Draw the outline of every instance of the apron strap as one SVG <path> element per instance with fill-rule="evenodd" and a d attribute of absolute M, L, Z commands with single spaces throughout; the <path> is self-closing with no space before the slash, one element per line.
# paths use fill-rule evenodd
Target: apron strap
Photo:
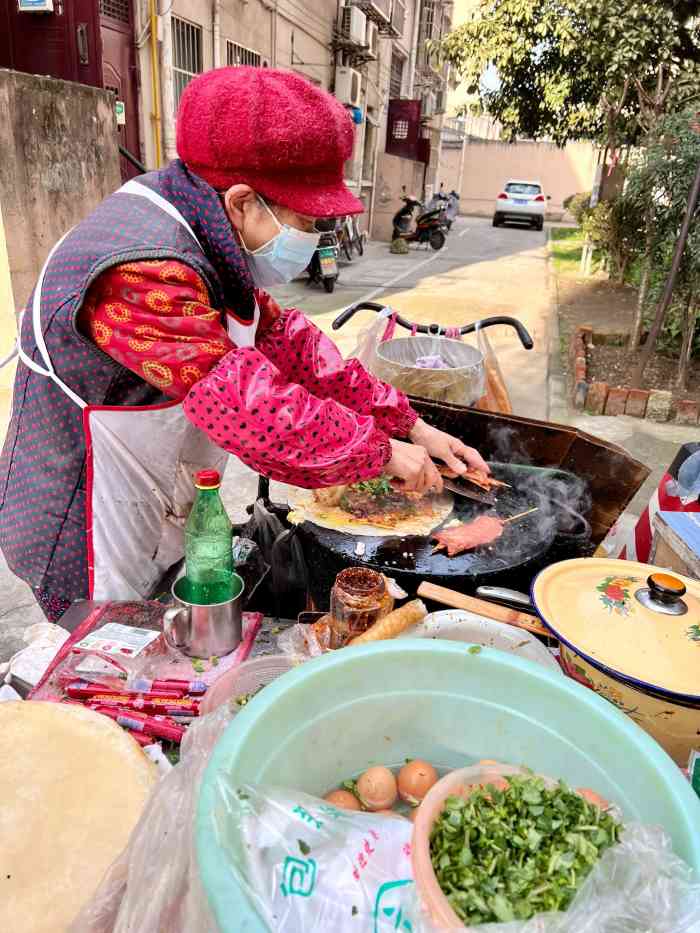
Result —
<path fill-rule="evenodd" d="M 8 363 L 17 355 L 28 368 L 38 374 L 51 379 L 81 410 L 87 408 L 87 403 L 59 378 L 55 370 L 46 345 L 41 324 L 41 297 L 45 275 L 50 261 L 55 253 L 70 231 L 68 231 L 52 248 L 43 266 L 35 287 L 32 308 L 32 318 L 34 338 L 38 349 L 46 368 L 44 368 L 24 351 L 21 345 L 21 330 L 24 311 L 19 317 L 19 330 L 15 349 L 12 354 L 0 363 L 0 368 Z M 124 184 L 116 193 L 137 195 L 150 201 L 174 219 L 187 230 L 197 245 L 201 247 L 195 233 L 180 212 L 169 202 L 156 192 L 132 179 Z"/>
<path fill-rule="evenodd" d="M 177 208 L 159 194 L 146 186 L 133 179 L 131 179 L 123 185 L 116 193 L 137 195 L 150 201 L 166 213 L 176 220 L 179 224 L 185 228 L 197 244 L 201 248 L 196 235 L 189 224 Z"/>
<path fill-rule="evenodd" d="M 20 330 L 16 344 L 18 356 L 28 368 L 38 374 L 51 379 L 81 410 L 87 407 L 87 403 L 59 378 L 55 370 L 46 345 L 41 325 L 41 297 L 45 275 L 49 264 L 56 251 L 68 235 L 69 231 L 54 245 L 43 266 L 35 287 L 32 305 L 32 321 L 34 338 L 40 354 L 45 364 L 45 369 L 25 352 L 21 345 L 21 330 L 23 318 L 26 311 L 22 313 L 19 324 Z"/>

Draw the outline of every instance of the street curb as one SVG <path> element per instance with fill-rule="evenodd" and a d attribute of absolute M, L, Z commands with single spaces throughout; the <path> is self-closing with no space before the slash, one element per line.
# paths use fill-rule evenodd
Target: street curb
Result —
<path fill-rule="evenodd" d="M 566 399 L 566 382 L 561 360 L 560 343 L 558 281 L 553 266 L 551 231 L 548 230 L 546 244 L 546 277 L 550 307 L 547 334 L 547 370 L 546 374 L 547 386 L 547 420 L 559 423 L 569 423 L 569 409 Z"/>

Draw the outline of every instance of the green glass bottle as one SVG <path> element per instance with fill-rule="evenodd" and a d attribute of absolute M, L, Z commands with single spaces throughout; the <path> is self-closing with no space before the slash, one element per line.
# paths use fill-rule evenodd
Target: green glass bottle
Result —
<path fill-rule="evenodd" d="M 185 527 L 185 549 L 186 583 L 183 594 L 188 601 L 202 606 L 223 602 L 231 598 L 233 591 L 232 524 L 227 514 L 220 496 L 220 474 L 214 470 L 205 470 L 197 473 L 195 483 L 197 494 Z"/>

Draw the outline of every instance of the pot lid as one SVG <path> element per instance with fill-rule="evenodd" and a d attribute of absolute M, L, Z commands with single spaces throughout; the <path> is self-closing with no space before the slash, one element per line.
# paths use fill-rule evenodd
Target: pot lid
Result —
<path fill-rule="evenodd" d="M 641 687 L 700 700 L 700 582 L 655 566 L 631 561 L 600 558 L 581 558 L 552 564 L 538 575 L 532 586 L 533 603 L 543 621 L 563 643 L 594 665 Z"/>

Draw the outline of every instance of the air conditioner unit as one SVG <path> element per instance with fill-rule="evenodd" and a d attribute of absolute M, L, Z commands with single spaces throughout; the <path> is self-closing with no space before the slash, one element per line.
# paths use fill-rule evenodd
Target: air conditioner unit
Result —
<path fill-rule="evenodd" d="M 391 8 L 392 0 L 350 0 L 350 5 L 358 7 L 365 12 L 367 16 L 379 24 L 386 25 L 390 23 L 391 19 Z"/>
<path fill-rule="evenodd" d="M 378 58 L 378 47 L 379 33 L 377 24 L 372 22 L 368 21 L 365 42 L 370 54 L 374 59 Z"/>
<path fill-rule="evenodd" d="M 341 14 L 340 31 L 343 37 L 359 45 L 364 45 L 367 26 L 367 18 L 364 12 L 357 7 L 345 5 L 341 7 Z"/>
<path fill-rule="evenodd" d="M 361 73 L 354 69 L 342 66 L 338 66 L 335 72 L 335 96 L 341 103 L 357 107 L 361 105 Z"/>

